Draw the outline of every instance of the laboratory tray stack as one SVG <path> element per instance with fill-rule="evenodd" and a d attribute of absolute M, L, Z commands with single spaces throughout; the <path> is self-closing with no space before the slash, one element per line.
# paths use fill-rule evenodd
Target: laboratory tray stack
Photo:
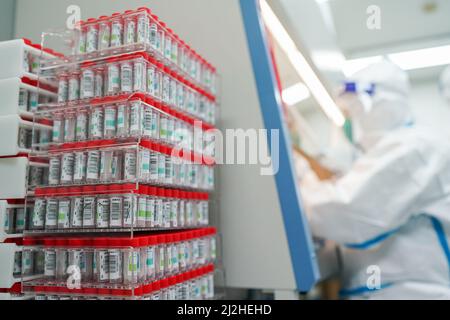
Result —
<path fill-rule="evenodd" d="M 21 288 L 23 257 L 23 235 L 26 217 L 25 210 L 25 199 L 28 193 L 33 193 L 33 187 L 43 182 L 48 165 L 44 162 L 35 162 L 30 156 L 32 149 L 32 131 L 34 126 L 43 139 L 48 139 L 51 134 L 52 128 L 49 122 L 42 121 L 33 125 L 33 113 L 39 102 L 56 101 L 56 89 L 43 82 L 38 86 L 38 67 L 40 59 L 54 59 L 57 54 L 51 50 L 42 50 L 41 46 L 33 43 L 26 39 L 18 39 L 0 43 L 0 137 L 0 208 L 0 300 L 20 300 L 30 298 L 22 294 Z"/>
<path fill-rule="evenodd" d="M 218 105 L 215 68 L 185 43 L 146 7 L 80 22 L 73 31 L 61 33 L 60 37 L 70 46 L 70 53 L 48 60 L 42 60 L 38 80 L 57 87 L 57 100 L 41 101 L 34 112 L 33 157 L 48 164 L 46 183 L 38 185 L 26 201 L 27 211 L 23 255 L 28 263 L 22 270 L 22 278 L 33 278 L 23 282 L 23 290 L 37 299 L 111 299 L 186 300 L 214 298 L 214 277 L 217 259 L 217 228 L 210 225 L 215 185 L 215 129 Z M 51 140 L 39 139 L 39 126 L 41 122 L 52 123 Z M 56 32 L 43 34 L 43 43 Z"/>

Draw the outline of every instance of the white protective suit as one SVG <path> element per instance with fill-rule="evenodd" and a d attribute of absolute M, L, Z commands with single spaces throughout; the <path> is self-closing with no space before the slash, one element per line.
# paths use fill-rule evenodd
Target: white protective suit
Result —
<path fill-rule="evenodd" d="M 355 83 L 370 89 L 370 93 L 355 94 L 349 101 L 349 112 L 358 131 L 358 141 L 365 151 L 347 174 L 335 181 L 329 182 L 320 182 L 310 173 L 301 179 L 301 191 L 313 234 L 341 244 L 343 290 L 342 297 L 380 299 L 450 299 L 450 251 L 449 246 L 450 224 L 450 144 L 448 139 L 435 134 L 432 130 L 414 125 L 407 100 L 409 81 L 405 73 L 390 62 L 384 61 L 365 69 L 355 76 Z"/>

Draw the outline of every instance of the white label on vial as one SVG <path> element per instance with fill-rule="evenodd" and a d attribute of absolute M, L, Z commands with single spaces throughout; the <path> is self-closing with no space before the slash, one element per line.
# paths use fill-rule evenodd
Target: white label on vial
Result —
<path fill-rule="evenodd" d="M 99 42 L 99 50 L 103 50 L 109 48 L 110 42 L 110 37 L 111 31 L 109 26 L 107 23 L 103 23 L 100 27 Z"/>
<path fill-rule="evenodd" d="M 99 273 L 99 280 L 102 281 L 109 280 L 109 273 L 108 266 L 109 268 L 108 259 L 108 251 L 104 250 L 100 250 L 102 251 L 98 251 L 99 267 L 98 265 Z"/>
<path fill-rule="evenodd" d="M 76 131 L 76 139 L 79 141 L 87 140 L 87 136 L 88 132 L 87 133 L 88 123 L 88 118 L 87 113 L 82 112 L 77 114 Z"/>
<path fill-rule="evenodd" d="M 141 116 L 141 103 L 139 102 L 133 102 L 130 109 L 130 133 L 135 135 L 136 134 L 140 134 L 141 132 L 141 124 L 142 120 L 140 120 Z"/>
<path fill-rule="evenodd" d="M 177 200 L 173 200 L 171 205 L 170 218 L 172 226 L 173 227 L 178 227 L 178 202 Z"/>
<path fill-rule="evenodd" d="M 83 198 L 75 198 L 74 197 L 72 206 L 71 223 L 72 227 L 82 227 L 83 223 Z"/>
<path fill-rule="evenodd" d="M 122 63 L 121 68 L 121 91 L 124 92 L 129 92 L 133 91 L 133 70 L 131 64 L 132 63 Z"/>
<path fill-rule="evenodd" d="M 144 197 L 140 196 L 138 202 L 138 225 L 143 226 L 141 225 L 145 225 L 146 215 L 146 197 Z"/>
<path fill-rule="evenodd" d="M 103 97 L 103 87 L 104 83 L 103 76 L 100 72 L 96 72 L 95 79 L 95 87 L 94 85 L 95 94 L 94 92 L 95 97 Z"/>
<path fill-rule="evenodd" d="M 51 277 L 56 275 L 56 252 L 52 250 L 46 250 L 45 253 L 44 276 Z"/>
<path fill-rule="evenodd" d="M 146 92 L 146 86 L 145 88 L 146 81 L 146 77 L 145 66 L 144 62 L 135 62 L 134 65 L 134 91 Z"/>
<path fill-rule="evenodd" d="M 146 43 L 149 38 L 148 34 L 149 30 L 149 21 L 146 15 L 141 15 L 138 17 L 137 34 L 137 42 L 140 43 Z"/>
<path fill-rule="evenodd" d="M 69 101 L 74 101 L 79 99 L 80 91 L 80 83 L 78 78 L 70 78 L 69 81 L 69 92 L 68 97 Z"/>
<path fill-rule="evenodd" d="M 150 157 L 150 180 L 155 181 L 159 180 L 158 179 L 158 154 L 155 152 L 151 152 Z"/>
<path fill-rule="evenodd" d="M 136 163 L 137 165 L 136 156 L 136 152 L 134 151 L 127 151 L 125 154 L 124 174 L 124 179 L 127 180 L 131 180 L 136 179 Z"/>
<path fill-rule="evenodd" d="M 161 270 L 164 274 L 165 268 L 165 255 L 164 257 L 165 252 L 164 247 L 160 247 L 159 250 L 159 264 L 160 272 Z"/>
<path fill-rule="evenodd" d="M 116 64 L 108 66 L 108 82 L 107 93 L 112 94 L 118 92 L 120 88 L 120 81 L 119 68 Z"/>
<path fill-rule="evenodd" d="M 135 43 L 136 39 L 136 24 L 134 20 L 133 19 L 129 19 L 126 23 L 127 23 L 126 27 L 125 44 L 130 44 Z"/>
<path fill-rule="evenodd" d="M 168 273 L 171 273 L 173 271 L 172 250 L 172 246 L 171 244 L 167 244 L 166 249 L 167 268 Z"/>
<path fill-rule="evenodd" d="M 157 199 L 155 203 L 155 218 L 156 226 L 161 227 L 163 227 L 164 209 L 163 200 L 161 199 Z"/>
<path fill-rule="evenodd" d="M 105 109 L 105 127 L 104 125 L 105 134 L 111 134 L 109 133 L 115 134 L 116 128 L 116 109 L 113 107 L 109 107 Z"/>
<path fill-rule="evenodd" d="M 100 228 L 107 228 L 109 224 L 110 216 L 110 200 L 107 198 L 101 198 L 97 200 L 97 227 Z"/>
<path fill-rule="evenodd" d="M 178 255 L 178 249 L 177 245 L 172 245 L 172 258 L 171 256 L 172 263 L 172 267 L 174 270 L 178 270 L 179 266 Z"/>
<path fill-rule="evenodd" d="M 118 106 L 117 117 L 117 133 L 121 135 L 125 135 L 128 133 L 127 130 L 126 116 L 127 106 L 125 105 L 120 105 Z"/>
<path fill-rule="evenodd" d="M 112 23 L 111 32 L 111 47 L 115 47 L 123 45 L 122 44 L 122 40 L 123 26 L 121 22 L 119 21 L 115 21 Z"/>
<path fill-rule="evenodd" d="M 140 178 L 146 180 L 149 178 L 150 172 L 150 151 L 146 149 L 140 151 Z"/>
<path fill-rule="evenodd" d="M 28 91 L 24 89 L 20 89 L 19 94 L 19 109 L 26 111 L 27 110 L 28 102 Z M 59 102 L 61 102 L 60 100 Z"/>
<path fill-rule="evenodd" d="M 96 51 L 97 50 L 98 40 L 98 30 L 96 27 L 92 26 L 88 28 L 88 30 L 86 38 L 86 49 L 87 53 L 91 53 Z"/>
<path fill-rule="evenodd" d="M 44 227 L 45 220 L 46 200 L 44 199 L 36 199 L 33 211 L 32 224 L 34 228 Z"/>
<path fill-rule="evenodd" d="M 155 96 L 155 83 L 154 85 L 155 79 L 155 68 L 153 67 L 149 67 L 147 70 L 147 91 L 150 95 Z"/>
<path fill-rule="evenodd" d="M 108 259 L 109 265 L 109 280 L 116 281 L 114 280 L 119 280 L 121 276 L 122 269 L 121 252 L 117 250 L 110 250 Z"/>
<path fill-rule="evenodd" d="M 150 107 L 146 107 L 144 111 L 143 128 L 143 135 L 146 136 L 151 137 L 152 135 L 152 116 L 154 112 L 153 111 Z"/>
<path fill-rule="evenodd" d="M 168 75 L 164 75 L 163 79 L 162 96 L 162 100 L 165 102 L 169 103 L 170 99 L 170 78 Z"/>
<path fill-rule="evenodd" d="M 158 26 L 156 23 L 152 23 L 150 26 L 149 39 L 150 37 L 150 43 L 153 48 L 158 49 L 157 36 Z"/>
<path fill-rule="evenodd" d="M 160 123 L 160 133 L 159 133 L 161 141 L 162 140 L 167 140 L 168 138 L 168 118 L 165 116 L 161 116 Z"/>
<path fill-rule="evenodd" d="M 88 153 L 87 168 L 87 179 L 94 180 L 98 180 L 99 178 L 99 170 L 100 156 L 100 152 L 98 151 L 91 151 Z"/>
<path fill-rule="evenodd" d="M 123 198 L 124 218 L 124 226 L 128 226 L 126 227 L 132 226 L 136 224 L 136 217 L 137 205 L 132 196 L 126 196 Z"/>
<path fill-rule="evenodd" d="M 55 119 L 53 123 L 53 132 L 52 141 L 58 143 L 58 142 L 62 142 L 62 131 L 63 121 L 61 120 L 57 120 Z"/>
<path fill-rule="evenodd" d="M 61 200 L 59 201 L 58 218 L 58 223 L 59 227 L 65 229 L 70 227 L 70 200 Z"/>
<path fill-rule="evenodd" d="M 59 80 L 58 89 L 58 103 L 63 103 L 67 101 L 68 95 L 68 81 L 65 79 L 61 79 Z"/>
<path fill-rule="evenodd" d="M 58 211 L 58 201 L 56 200 L 50 199 L 47 201 L 46 214 L 46 219 L 45 223 L 47 227 L 56 227 L 57 223 Z"/>
<path fill-rule="evenodd" d="M 122 198 L 118 197 L 112 197 L 111 200 L 110 224 L 110 227 L 122 227 L 122 221 L 123 203 Z"/>
<path fill-rule="evenodd" d="M 70 153 L 68 154 L 64 154 L 62 157 L 61 179 L 61 183 L 68 183 L 72 182 L 74 174 L 74 154 Z"/>
<path fill-rule="evenodd" d="M 81 87 L 81 92 L 80 94 L 82 99 L 93 98 L 94 96 L 94 71 L 89 69 L 87 69 L 82 72 Z"/>
<path fill-rule="evenodd" d="M 146 225 L 152 227 L 154 227 L 155 211 L 155 201 L 153 198 L 149 198 L 147 199 L 146 210 Z"/>
<path fill-rule="evenodd" d="M 77 182 L 84 182 L 84 181 L 86 177 L 86 161 L 87 155 L 83 152 L 82 152 L 75 153 L 74 177 L 74 181 Z"/>
<path fill-rule="evenodd" d="M 158 182 L 162 182 L 161 183 L 165 182 L 166 173 L 166 169 L 165 160 L 166 158 L 164 154 L 158 154 Z"/>
<path fill-rule="evenodd" d="M 39 100 L 39 94 L 36 92 L 30 92 L 29 99 L 29 111 L 34 112 L 36 111 L 38 106 Z"/>
<path fill-rule="evenodd" d="M 127 273 L 127 275 L 129 279 L 136 279 L 137 277 L 138 267 L 138 263 L 139 255 L 137 251 L 134 251 L 129 254 Z"/>
<path fill-rule="evenodd" d="M 90 132 L 91 139 L 92 138 L 96 138 L 100 139 L 103 138 L 104 113 L 103 110 L 99 108 L 95 108 L 97 109 L 94 109 L 91 115 Z"/>
<path fill-rule="evenodd" d="M 54 157 L 50 159 L 49 168 L 49 184 L 52 185 L 58 185 L 60 181 L 59 182 L 60 174 L 60 169 L 61 163 L 59 158 L 58 157 Z"/>
<path fill-rule="evenodd" d="M 95 223 L 95 215 L 94 217 L 95 211 L 95 198 L 91 197 L 85 197 L 84 200 L 83 220 L 83 226 L 88 227 L 93 227 Z"/>
<path fill-rule="evenodd" d="M 178 259 L 180 264 L 180 268 L 184 269 L 185 268 L 186 268 L 185 251 L 186 249 L 184 241 L 179 244 Z"/>
<path fill-rule="evenodd" d="M 152 277 L 154 275 L 155 269 L 155 248 L 153 247 L 148 247 L 147 250 L 147 258 L 146 262 L 147 268 L 147 273 L 148 277 Z"/>
<path fill-rule="evenodd" d="M 164 202 L 163 213 L 163 227 L 168 228 L 170 227 L 170 219 L 171 205 L 171 201 L 168 201 L 168 200 Z"/>

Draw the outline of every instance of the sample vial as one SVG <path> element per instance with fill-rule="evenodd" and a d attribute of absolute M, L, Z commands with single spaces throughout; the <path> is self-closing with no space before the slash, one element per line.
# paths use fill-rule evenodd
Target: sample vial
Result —
<path fill-rule="evenodd" d="M 83 217 L 83 228 L 91 228 L 95 227 L 96 206 L 96 201 L 95 197 L 86 197 L 84 198 Z"/>
<path fill-rule="evenodd" d="M 109 226 L 110 214 L 110 201 L 109 197 L 101 196 L 97 199 L 97 213 L 96 224 L 97 228 L 108 228 Z"/>
<path fill-rule="evenodd" d="M 155 182 L 159 181 L 158 180 L 158 153 L 153 151 L 150 151 L 150 181 Z"/>
<path fill-rule="evenodd" d="M 60 183 L 61 162 L 61 161 L 59 156 L 51 156 L 49 163 L 49 177 L 48 179 L 49 185 L 59 185 Z"/>
<path fill-rule="evenodd" d="M 84 202 L 82 197 L 75 197 L 71 199 L 71 207 L 70 224 L 72 228 L 76 229 L 78 228 L 82 228 L 83 224 L 83 210 Z"/>
<path fill-rule="evenodd" d="M 80 97 L 80 72 L 75 71 L 70 74 L 68 81 L 68 101 L 75 101 L 79 99 Z"/>
<path fill-rule="evenodd" d="M 100 151 L 96 150 L 90 150 L 92 151 L 88 151 L 87 160 L 87 168 L 86 181 L 90 183 L 94 183 L 98 181 L 99 180 L 100 162 L 100 155 L 101 157 Z"/>
<path fill-rule="evenodd" d="M 91 23 L 93 24 L 91 24 L 87 26 L 86 40 L 86 52 L 88 53 L 92 53 L 97 51 L 98 49 L 98 44 L 99 28 L 97 24 Z M 96 20 L 93 19 L 89 19 L 88 22 L 92 22 Z"/>
<path fill-rule="evenodd" d="M 75 39 L 74 54 L 78 55 L 82 55 L 86 53 L 86 28 L 83 26 L 77 26 L 75 30 Z"/>
<path fill-rule="evenodd" d="M 149 43 L 150 22 L 147 14 L 145 13 L 140 13 L 137 17 L 137 43 L 143 44 L 145 43 Z"/>
<path fill-rule="evenodd" d="M 125 45 L 134 44 L 136 41 L 136 21 L 134 16 L 129 16 L 124 18 L 125 30 L 124 29 L 125 35 L 124 43 Z"/>
<path fill-rule="evenodd" d="M 120 85 L 120 65 L 113 58 L 107 66 L 106 83 L 105 93 L 109 96 L 118 94 L 121 88 Z"/>
<path fill-rule="evenodd" d="M 143 113 L 143 107 L 141 103 L 141 101 L 133 101 L 131 102 L 130 111 L 130 134 L 133 136 L 137 136 L 141 135 L 142 131 Z"/>
<path fill-rule="evenodd" d="M 38 198 L 35 202 L 33 210 L 32 218 L 31 219 L 31 226 L 30 226 L 32 230 L 43 230 L 45 225 L 46 205 L 46 200 L 42 198 Z"/>
<path fill-rule="evenodd" d="M 153 65 L 149 65 L 149 66 L 147 69 L 147 90 L 146 88 L 147 93 L 154 97 L 155 97 L 155 83 L 154 85 L 155 79 L 155 68 Z"/>
<path fill-rule="evenodd" d="M 117 124 L 116 126 L 117 112 L 115 105 L 105 106 L 105 111 L 104 132 L 104 137 L 107 138 L 114 138 L 116 135 L 116 130 Z"/>
<path fill-rule="evenodd" d="M 110 209 L 111 207 L 110 215 L 110 227 L 113 228 L 120 228 L 122 227 L 123 219 L 123 209 L 124 211 L 123 204 L 123 198 L 119 196 L 112 196 L 110 200 Z"/>
<path fill-rule="evenodd" d="M 155 227 L 155 198 L 151 196 L 149 197 L 147 197 L 146 208 L 146 214 L 145 225 L 147 228 L 151 228 Z"/>
<path fill-rule="evenodd" d="M 137 202 L 135 197 L 131 195 L 127 195 L 123 197 L 123 226 L 126 227 L 135 227 L 137 224 Z"/>
<path fill-rule="evenodd" d="M 81 86 L 80 97 L 82 99 L 90 99 L 94 97 L 94 95 L 95 75 L 93 67 L 89 65 L 86 65 L 83 69 L 81 74 L 81 78 L 80 85 Z"/>
<path fill-rule="evenodd" d="M 66 229 L 70 228 L 70 199 L 66 198 L 64 198 L 59 201 L 58 212 L 58 229 Z"/>
<path fill-rule="evenodd" d="M 124 93 L 131 93 L 133 90 L 133 67 L 132 62 L 126 61 L 121 63 L 121 92 Z"/>
<path fill-rule="evenodd" d="M 74 172 L 73 179 L 74 183 L 79 184 L 83 184 L 86 180 L 86 171 L 87 167 L 86 163 L 87 159 L 86 153 L 82 152 L 76 152 L 74 155 Z"/>
<path fill-rule="evenodd" d="M 126 151 L 125 149 L 124 160 L 124 180 L 128 181 L 132 181 L 136 179 L 137 169 L 137 161 L 136 150 L 134 149 L 127 149 Z"/>
<path fill-rule="evenodd" d="M 76 133 L 76 115 L 73 113 L 68 113 L 65 118 L 64 123 L 64 142 L 71 142 L 75 141 Z"/>
<path fill-rule="evenodd" d="M 157 41 L 158 33 L 158 26 L 157 21 L 154 16 L 152 16 L 149 32 L 149 42 L 152 48 L 156 50 L 159 50 L 158 45 L 158 39 Z"/>
<path fill-rule="evenodd" d="M 117 249 L 111 249 L 109 250 L 108 251 L 108 261 L 109 281 L 112 283 L 122 283 L 123 268 L 122 266 L 123 262 L 122 261 L 122 254 L 121 250 Z"/>
<path fill-rule="evenodd" d="M 53 122 L 52 141 L 55 143 L 60 143 L 64 142 L 64 115 L 60 113 L 56 113 L 54 117 Z"/>
<path fill-rule="evenodd" d="M 90 139 L 94 140 L 97 139 L 101 139 L 103 138 L 104 128 L 104 111 L 102 107 L 100 106 L 101 107 L 96 107 L 92 109 L 91 113 L 89 131 L 89 135 Z"/>
<path fill-rule="evenodd" d="M 55 249 L 51 248 L 45 248 L 44 259 L 44 277 L 49 280 L 54 280 L 56 276 L 56 253 Z"/>
<path fill-rule="evenodd" d="M 162 99 L 165 103 L 169 104 L 170 102 L 170 76 L 166 73 L 163 74 L 162 87 Z"/>
<path fill-rule="evenodd" d="M 62 155 L 61 162 L 62 163 L 61 168 L 61 178 L 60 180 L 61 184 L 70 184 L 73 182 L 74 172 L 75 157 L 73 153 L 66 153 Z"/>
<path fill-rule="evenodd" d="M 67 102 L 68 98 L 68 75 L 66 74 L 61 74 L 58 78 L 58 103 L 63 103 Z"/>
<path fill-rule="evenodd" d="M 140 195 L 138 198 L 138 212 L 137 223 L 137 227 L 142 228 L 146 226 L 146 211 L 147 197 L 143 195 Z"/>
<path fill-rule="evenodd" d="M 110 46 L 111 29 L 110 24 L 107 17 L 106 16 L 102 16 L 98 19 L 100 20 L 99 25 L 99 38 L 98 36 L 99 41 L 98 46 L 98 50 L 101 51 L 109 48 Z"/>
<path fill-rule="evenodd" d="M 76 119 L 76 140 L 79 141 L 84 141 L 88 139 L 88 114 L 87 110 L 82 109 L 77 112 Z"/>
<path fill-rule="evenodd" d="M 139 151 L 140 157 L 139 161 L 140 163 L 139 168 L 140 166 L 139 173 L 139 179 L 142 181 L 149 181 L 150 175 L 150 151 L 147 149 L 143 149 Z"/>
<path fill-rule="evenodd" d="M 94 273 L 96 282 L 108 282 L 109 280 L 109 265 L 108 261 L 109 255 L 108 250 L 104 249 L 96 249 L 95 252 L 95 266 L 96 270 L 94 270 Z"/>
<path fill-rule="evenodd" d="M 113 14 L 113 16 L 111 24 L 111 47 L 118 47 L 123 45 L 123 23 L 122 19 L 119 14 Z"/>
<path fill-rule="evenodd" d="M 47 230 L 56 229 L 57 229 L 58 208 L 58 200 L 54 199 L 48 199 L 47 201 L 45 225 Z"/>
<path fill-rule="evenodd" d="M 38 107 L 39 101 L 39 94 L 36 92 L 30 92 L 29 95 L 28 107 L 28 111 L 32 112 L 36 112 Z"/>
<path fill-rule="evenodd" d="M 120 137 L 127 137 L 129 134 L 129 119 L 128 108 L 126 104 L 119 104 L 117 107 L 117 136 Z"/>
<path fill-rule="evenodd" d="M 133 91 L 140 92 L 146 92 L 147 86 L 146 88 L 147 78 L 147 70 L 146 63 L 140 59 L 139 61 L 135 61 L 133 66 L 134 72 L 134 76 Z"/>
<path fill-rule="evenodd" d="M 94 95 L 96 98 L 100 98 L 104 96 L 104 68 L 102 67 L 96 67 L 94 70 L 94 76 L 95 78 L 94 83 L 95 81 L 94 88 Z"/>

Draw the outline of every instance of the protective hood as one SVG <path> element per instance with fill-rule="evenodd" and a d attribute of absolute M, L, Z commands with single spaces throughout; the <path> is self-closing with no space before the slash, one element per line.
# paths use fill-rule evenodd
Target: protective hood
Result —
<path fill-rule="evenodd" d="M 341 105 L 350 117 L 353 123 L 354 137 L 355 142 L 366 150 L 376 144 L 382 136 L 388 132 L 406 125 L 412 121 L 412 113 L 409 104 L 408 99 L 410 88 L 409 78 L 406 73 L 390 61 L 385 60 L 374 64 L 359 72 L 349 79 L 346 92 L 340 98 L 338 103 Z M 353 90 L 348 90 L 349 84 L 354 86 Z"/>

